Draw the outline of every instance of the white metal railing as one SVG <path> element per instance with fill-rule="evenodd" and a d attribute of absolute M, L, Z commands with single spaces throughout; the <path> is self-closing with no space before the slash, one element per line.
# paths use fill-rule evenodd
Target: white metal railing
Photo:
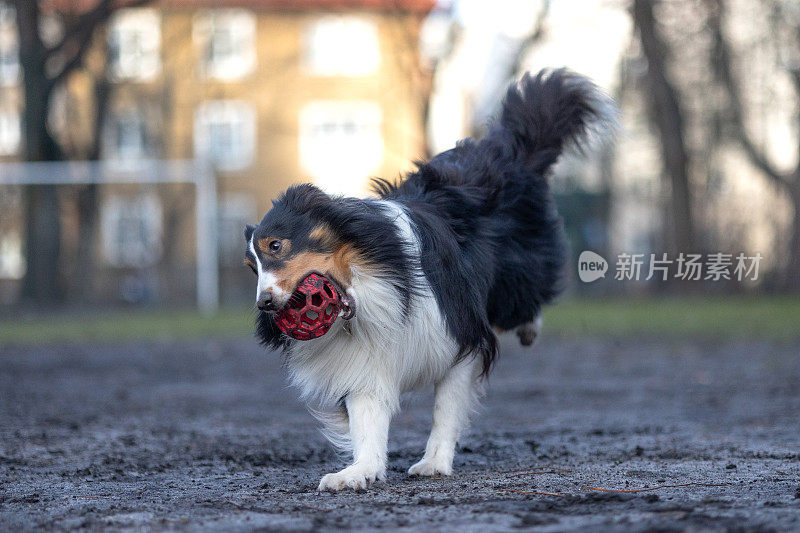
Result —
<path fill-rule="evenodd" d="M 100 161 L 18 162 L 0 163 L 0 185 L 47 185 L 110 184 L 153 184 L 186 183 L 195 185 L 196 201 L 196 257 L 197 279 L 197 304 L 200 311 L 209 314 L 217 310 L 219 303 L 219 280 L 217 234 L 217 201 L 216 184 L 213 169 L 207 162 L 200 160 L 138 160 L 131 162 Z"/>

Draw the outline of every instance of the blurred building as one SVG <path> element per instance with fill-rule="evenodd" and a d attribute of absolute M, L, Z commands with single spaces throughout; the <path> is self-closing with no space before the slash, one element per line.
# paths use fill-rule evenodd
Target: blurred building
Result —
<path fill-rule="evenodd" d="M 71 158 L 84 159 L 95 154 L 121 168 L 135 168 L 142 160 L 198 158 L 212 165 L 217 179 L 222 298 L 250 297 L 249 272 L 241 267 L 242 226 L 259 220 L 276 194 L 293 182 L 312 181 L 330 192 L 364 194 L 369 176 L 397 177 L 416 159 L 450 148 L 460 138 L 483 134 L 508 83 L 527 70 L 565 66 L 589 76 L 619 101 L 622 125 L 615 150 L 596 151 L 588 160 L 566 156 L 556 167 L 552 182 L 576 254 L 587 248 L 606 254 L 663 252 L 671 192 L 663 175 L 658 134 L 649 115 L 642 79 L 647 70 L 626 0 L 163 0 L 118 12 L 96 39 L 83 67 L 54 99 L 50 123 Z M 673 52 L 670 69 L 683 109 L 694 204 L 702 250 L 761 252 L 765 271 L 779 266 L 792 206 L 749 162 L 738 144 L 724 134 L 725 100 L 713 78 L 713 49 L 707 34 L 705 5 L 689 0 L 658 3 L 658 22 Z M 191 293 L 192 277 L 185 274 L 194 260 L 193 196 L 186 185 L 102 187 L 95 255 L 105 272 L 102 299 L 155 300 L 166 294 Z M 745 102 L 745 119 L 764 152 L 782 169 L 796 164 L 796 107 L 783 65 L 777 63 L 768 11 L 756 0 L 731 0 L 728 32 Z M 0 162 L 17 159 L 21 150 L 22 90 L 14 11 L 0 0 Z M 3 187 L 0 196 L 0 302 L 13 301 L 13 286 L 23 273 L 20 188 Z M 64 242 L 76 242 L 79 208 L 68 190 L 64 196 Z M 62 27 L 45 12 L 42 38 L 57 43 Z M 50 0 L 79 11 L 97 0 Z M 64 270 L 75 271 L 76 247 L 66 247 Z"/>
<path fill-rule="evenodd" d="M 332 193 L 364 194 L 371 176 L 395 177 L 425 154 L 424 119 L 429 83 L 418 61 L 419 26 L 434 3 L 430 0 L 165 0 L 116 12 L 105 31 L 97 37 L 81 71 L 71 76 L 65 90 L 54 99 L 53 126 L 70 154 L 92 153 L 94 123 L 103 112 L 99 155 L 117 165 L 134 167 L 144 159 L 200 158 L 209 161 L 217 174 L 220 254 L 223 271 L 230 270 L 231 279 L 223 280 L 222 287 L 240 287 L 243 226 L 257 221 L 269 208 L 271 199 L 290 184 L 311 181 Z M 98 257 L 112 270 L 140 269 L 159 264 L 168 254 L 178 267 L 192 259 L 191 195 L 182 186 L 156 188 L 111 186 L 102 188 Z M 13 9 L 0 2 L 0 160 L 15 160 L 20 152 L 21 72 L 19 67 Z M 0 238 L 0 276 L 20 277 L 21 238 L 6 230 Z M 67 240 L 73 223 L 64 223 Z M 53 23 L 54 39 L 61 29 Z"/>

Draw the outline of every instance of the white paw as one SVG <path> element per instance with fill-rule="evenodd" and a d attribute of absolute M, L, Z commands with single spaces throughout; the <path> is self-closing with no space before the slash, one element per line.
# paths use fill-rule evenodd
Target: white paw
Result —
<path fill-rule="evenodd" d="M 424 458 L 417 463 L 410 467 L 408 472 L 410 475 L 423 476 L 427 476 L 444 475 L 448 476 L 452 474 L 452 462 L 453 461 L 435 457 L 433 458 Z"/>
<path fill-rule="evenodd" d="M 347 488 L 356 489 L 366 489 L 368 485 L 376 481 L 384 479 L 385 475 L 382 469 L 372 468 L 364 465 L 354 464 L 339 472 L 327 474 L 322 478 L 318 487 L 318 491 L 339 491 Z"/>

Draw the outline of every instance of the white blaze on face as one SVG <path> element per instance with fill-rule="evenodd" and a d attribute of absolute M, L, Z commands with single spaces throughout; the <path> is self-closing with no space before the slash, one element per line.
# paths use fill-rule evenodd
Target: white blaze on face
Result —
<path fill-rule="evenodd" d="M 276 303 L 281 303 L 285 295 L 285 291 L 281 290 L 277 285 L 277 278 L 272 272 L 264 270 L 262 266 L 254 244 L 254 237 L 251 236 L 249 248 L 254 257 L 256 264 L 256 268 L 258 275 L 258 279 L 256 293 L 256 302 L 258 301 L 262 292 L 269 291 L 272 293 L 273 299 Z"/>

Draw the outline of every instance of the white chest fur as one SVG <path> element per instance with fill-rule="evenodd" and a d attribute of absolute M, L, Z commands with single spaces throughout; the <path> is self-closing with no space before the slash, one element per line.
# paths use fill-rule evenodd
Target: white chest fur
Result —
<path fill-rule="evenodd" d="M 449 334 L 438 305 L 420 266 L 418 241 L 405 211 L 394 202 L 381 202 L 396 225 L 407 246 L 407 252 L 412 259 L 418 290 L 412 298 L 409 312 L 404 322 L 401 300 L 389 282 L 374 272 L 353 267 L 350 295 L 355 301 L 357 314 L 349 323 L 339 319 L 325 336 L 315 340 L 294 342 L 289 352 L 288 365 L 292 382 L 301 389 L 304 399 L 335 402 L 351 393 L 367 393 L 395 402 L 400 393 L 437 381 L 452 366 L 458 347 Z"/>

